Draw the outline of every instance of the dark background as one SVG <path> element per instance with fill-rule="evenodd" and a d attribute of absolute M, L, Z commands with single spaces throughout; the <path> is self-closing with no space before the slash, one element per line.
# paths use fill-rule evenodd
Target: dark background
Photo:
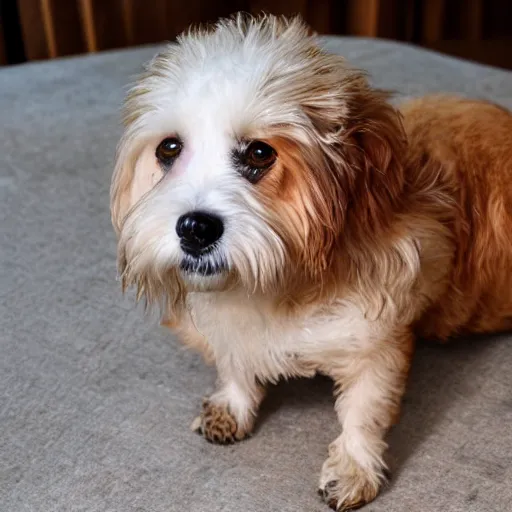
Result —
<path fill-rule="evenodd" d="M 154 43 L 172 39 L 191 23 L 214 21 L 219 17 L 241 10 L 254 13 L 263 11 L 288 15 L 299 13 L 318 33 L 388 38 L 407 42 L 480 62 L 512 69 L 512 0 L 239 0 L 0 0 L 0 64 L 10 64 L 148 43 Z"/>

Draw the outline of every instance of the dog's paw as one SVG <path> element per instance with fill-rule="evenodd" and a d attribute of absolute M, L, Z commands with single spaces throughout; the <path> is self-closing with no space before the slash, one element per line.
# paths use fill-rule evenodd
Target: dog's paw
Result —
<path fill-rule="evenodd" d="M 207 400 L 204 400 L 201 415 L 196 418 L 192 424 L 191 428 L 202 435 L 207 440 L 213 443 L 220 444 L 230 444 L 243 439 L 250 433 L 240 427 L 232 414 L 231 414 L 226 406 L 214 404 Z"/>
<path fill-rule="evenodd" d="M 330 456 L 323 465 L 320 482 L 319 490 L 319 494 L 331 509 L 338 511 L 345 511 L 357 509 L 374 500 L 379 492 L 383 479 L 383 475 L 366 470 L 359 466 L 352 460 L 341 460 L 337 457 Z"/>

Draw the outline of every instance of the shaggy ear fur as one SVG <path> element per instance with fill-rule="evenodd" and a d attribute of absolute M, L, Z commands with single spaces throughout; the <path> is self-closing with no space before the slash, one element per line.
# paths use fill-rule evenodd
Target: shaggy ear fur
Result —
<path fill-rule="evenodd" d="M 404 160 L 406 153 L 406 138 L 399 114 L 388 102 L 388 94 L 367 86 L 356 92 L 349 108 L 348 120 L 349 126 L 347 132 L 341 136 L 343 146 L 341 158 L 354 170 L 352 189 L 348 195 L 351 199 L 347 214 L 354 229 L 361 230 L 372 236 L 377 236 L 389 226 L 394 216 L 400 209 L 405 182 L 404 167 Z"/>
<path fill-rule="evenodd" d="M 117 149 L 115 166 L 111 184 L 110 197 L 111 219 L 118 236 L 125 218 L 131 209 L 150 187 L 148 180 L 143 178 L 134 184 L 135 171 L 139 158 L 144 147 L 153 137 L 154 122 L 151 118 L 157 110 L 154 95 L 155 91 L 167 82 L 169 73 L 176 73 L 180 65 L 176 44 L 169 44 L 146 65 L 144 70 L 130 89 L 123 106 L 123 122 L 125 130 Z"/>
<path fill-rule="evenodd" d="M 325 267 L 325 258 L 330 259 L 329 254 L 335 251 L 339 254 L 344 248 L 350 250 L 350 245 L 367 246 L 371 244 L 389 228 L 396 213 L 400 211 L 405 183 L 404 160 L 406 153 L 406 138 L 398 111 L 388 101 L 390 94 L 370 87 L 362 73 L 347 68 L 344 60 L 331 55 L 330 65 L 338 68 L 330 71 L 335 76 L 339 76 L 339 81 L 325 80 L 326 84 L 332 83 L 334 89 L 322 90 L 323 96 L 314 92 L 306 99 L 304 108 L 314 126 L 314 143 L 321 151 L 321 155 L 313 156 L 314 152 L 305 147 L 303 154 L 309 165 L 311 176 L 306 182 L 318 219 L 316 228 L 324 232 L 324 241 L 316 247 L 322 255 L 323 260 L 319 260 L 320 270 Z M 312 179 L 316 187 L 312 187 Z"/>
<path fill-rule="evenodd" d="M 349 104 L 347 130 L 341 136 L 341 147 L 338 153 L 341 166 L 350 177 L 343 244 L 341 248 L 345 255 L 346 279 L 354 287 L 363 300 L 366 313 L 375 318 L 389 313 L 409 316 L 408 304 L 404 300 L 417 278 L 419 263 L 418 249 L 413 240 L 403 241 L 400 233 L 396 232 L 398 215 L 404 211 L 406 178 L 404 169 L 407 152 L 407 142 L 400 115 L 388 101 L 389 95 L 385 92 L 373 89 L 367 83 L 355 91 Z M 390 282 L 389 275 L 395 276 Z"/>
<path fill-rule="evenodd" d="M 117 235 L 119 236 L 124 219 L 131 207 L 130 196 L 130 191 L 133 178 L 137 155 L 132 150 L 129 155 L 128 144 L 125 140 L 121 140 L 117 153 L 116 162 L 111 185 L 110 194 L 110 200 L 111 220 Z"/>
<path fill-rule="evenodd" d="M 405 181 L 404 168 L 404 160 L 406 153 L 406 138 L 399 113 L 389 102 L 389 93 L 371 87 L 362 72 L 348 69 L 344 60 L 336 56 L 331 56 L 330 65 L 339 68 L 330 72 L 339 78 L 339 86 L 335 81 L 333 90 L 324 91 L 326 101 L 320 101 L 317 96 L 313 96 L 315 103 L 306 104 L 305 110 L 315 126 L 317 141 L 322 147 L 335 174 L 342 173 L 343 177 L 337 177 L 337 182 L 341 182 L 345 188 L 344 196 L 349 198 L 349 203 L 345 205 L 347 221 L 351 224 L 355 221 L 369 234 L 376 235 L 389 225 L 390 217 L 399 209 Z"/>

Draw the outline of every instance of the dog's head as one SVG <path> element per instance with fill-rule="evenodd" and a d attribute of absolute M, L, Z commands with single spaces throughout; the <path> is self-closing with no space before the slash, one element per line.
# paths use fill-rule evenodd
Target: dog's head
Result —
<path fill-rule="evenodd" d="M 269 16 L 254 18 L 239 16 L 220 22 L 212 28 L 188 32 L 154 58 L 128 96 L 125 107 L 126 131 L 119 145 L 111 192 L 112 220 L 119 237 L 119 265 L 126 284 L 136 283 L 149 300 L 162 299 L 172 306 L 180 303 L 188 290 L 218 290 L 240 285 L 250 292 L 289 295 L 313 282 L 319 283 L 350 254 L 350 247 L 375 237 L 395 209 L 404 183 L 400 162 L 403 140 L 398 115 L 386 101 L 386 95 L 371 88 L 361 72 L 351 69 L 341 57 L 323 51 L 300 19 L 287 20 Z"/>

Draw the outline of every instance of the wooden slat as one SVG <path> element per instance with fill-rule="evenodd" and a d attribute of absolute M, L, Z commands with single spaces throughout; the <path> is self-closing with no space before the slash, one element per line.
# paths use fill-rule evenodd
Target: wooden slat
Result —
<path fill-rule="evenodd" d="M 466 31 L 468 39 L 474 41 L 478 41 L 482 39 L 483 25 L 483 5 L 482 0 L 467 0 L 467 14 Z"/>
<path fill-rule="evenodd" d="M 188 0 L 184 2 L 177 2 L 170 0 L 153 0 L 149 3 L 143 0 L 110 0 L 106 3 L 102 0 L 80 0 L 84 32 L 88 51 L 94 52 L 109 48 L 150 43 L 156 43 L 171 40 L 179 33 L 187 28 L 190 24 L 206 21 L 213 21 L 220 16 L 228 15 L 232 10 L 226 12 L 224 8 L 226 4 L 234 4 L 233 0 L 223 3 L 220 7 L 214 2 L 206 2 L 199 0 Z"/>
<path fill-rule="evenodd" d="M 37 0 L 18 0 L 18 7 L 26 57 L 29 60 L 46 59 L 50 57 L 50 52 L 43 22 L 42 23 L 43 16 L 41 7 L 41 3 Z"/>
<path fill-rule="evenodd" d="M 55 28 L 52 10 L 52 0 L 40 0 L 41 7 L 42 21 L 47 45 L 50 58 L 55 58 L 57 55 L 57 46 L 56 39 Z"/>
<path fill-rule="evenodd" d="M 385 38 L 402 39 L 405 37 L 405 33 L 407 20 L 404 11 L 410 7 L 412 11 L 412 1 L 410 6 L 405 0 L 381 0 L 378 2 L 377 21 L 377 28 L 376 37 Z"/>
<path fill-rule="evenodd" d="M 255 13 L 263 11 L 284 15 L 301 14 L 308 24 L 318 33 L 346 33 L 360 36 L 398 38 L 422 43 L 427 47 L 443 49 L 448 52 L 479 56 L 486 61 L 508 61 L 512 51 L 504 39 L 511 33 L 505 19 L 512 8 L 503 0 L 498 10 L 494 2 L 484 4 L 483 0 L 459 0 L 453 3 L 443 0 L 225 0 L 221 1 L 187 0 L 180 2 L 176 0 L 17 0 L 25 53 L 28 60 L 51 58 L 86 51 L 94 52 L 106 49 L 170 40 L 191 24 L 215 20 L 241 10 Z M 3 46 L 0 34 L 0 62 L 6 62 L 6 54 L 11 58 L 12 46 Z M 497 46 L 477 46 L 497 37 L 502 37 L 504 41 Z M 494 47 L 501 51 L 499 59 L 492 54 Z M 484 26 L 484 6 L 487 21 L 493 21 Z M 458 42 L 445 41 L 457 35 Z"/>
<path fill-rule="evenodd" d="M 153 0 L 149 9 L 147 3 L 140 0 L 123 0 L 122 12 L 125 25 L 125 34 L 128 45 L 152 43 L 167 40 L 170 36 L 170 32 L 168 26 L 168 7 L 171 2 L 167 0 Z"/>
<path fill-rule="evenodd" d="M 423 41 L 427 44 L 432 44 L 442 39 L 443 33 L 443 25 L 445 9 L 445 0 L 423 0 L 422 5 L 422 11 L 423 21 L 422 25 L 423 33 Z"/>
<path fill-rule="evenodd" d="M 78 7 L 75 1 L 65 0 L 18 0 L 18 6 L 26 56 L 28 60 L 34 60 L 52 58 L 79 53 L 85 51 L 85 46 L 82 36 Z"/>
<path fill-rule="evenodd" d="M 332 0 L 318 0 L 315 2 L 308 2 L 307 12 L 307 16 L 306 20 L 313 30 L 320 34 L 329 34 L 333 29 L 333 4 Z"/>
<path fill-rule="evenodd" d="M 216 22 L 220 17 L 227 17 L 239 11 L 249 12 L 251 8 L 249 0 L 225 0 L 222 2 L 206 2 L 203 0 L 191 0 L 181 3 L 167 0 L 167 23 L 168 35 L 166 39 L 171 39 L 193 25 Z"/>
<path fill-rule="evenodd" d="M 93 0 L 80 0 L 81 17 L 86 46 L 88 52 L 98 52 L 98 42 L 97 29 L 94 16 Z"/>
<path fill-rule="evenodd" d="M 348 34 L 352 35 L 368 37 L 393 38 L 399 39 L 404 37 L 405 30 L 406 16 L 403 11 L 406 6 L 406 0 L 350 0 L 347 4 L 346 27 Z"/>
<path fill-rule="evenodd" d="M 134 0 L 123 0 L 122 9 L 123 15 L 124 31 L 127 45 L 135 45 L 135 21 L 134 4 Z"/>
<path fill-rule="evenodd" d="M 68 0 L 40 0 L 41 4 L 42 18 L 44 28 L 50 57 L 55 57 L 80 53 L 86 50 L 82 34 L 80 17 L 77 2 Z"/>
<path fill-rule="evenodd" d="M 87 51 L 92 52 L 109 49 L 123 47 L 127 45 L 128 39 L 126 32 L 126 22 L 124 21 L 124 0 L 80 0 L 80 10 L 85 41 Z M 150 10 L 150 3 L 146 1 L 146 5 Z"/>
<path fill-rule="evenodd" d="M 380 8 L 380 0 L 349 0 L 347 7 L 347 32 L 351 35 L 370 37 L 376 37 L 378 34 L 379 12 Z"/>
<path fill-rule="evenodd" d="M 51 0 L 55 31 L 56 50 L 58 56 L 71 55 L 86 52 L 85 39 L 83 33 L 79 5 L 77 0 Z"/>
<path fill-rule="evenodd" d="M 201 0 L 189 0 L 185 3 L 173 2 L 167 2 L 166 19 L 167 34 L 166 39 L 171 39 L 175 37 L 186 29 L 192 24 L 196 24 L 209 21 L 215 21 L 220 15 L 219 9 L 215 2 L 201 2 Z M 213 6 L 213 14 L 211 11 Z"/>

